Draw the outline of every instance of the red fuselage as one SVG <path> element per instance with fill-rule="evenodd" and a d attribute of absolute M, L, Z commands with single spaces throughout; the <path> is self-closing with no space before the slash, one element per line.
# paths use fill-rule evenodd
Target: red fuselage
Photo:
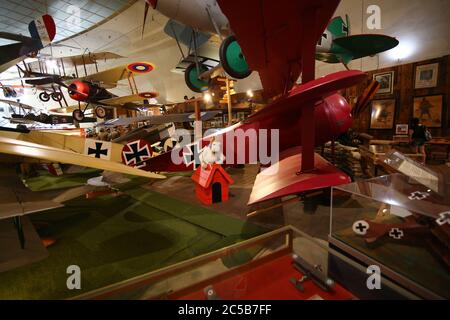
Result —
<path fill-rule="evenodd" d="M 242 122 L 201 139 L 196 149 L 200 149 L 210 144 L 213 140 L 221 143 L 221 150 L 225 157 L 224 165 L 229 165 L 260 162 L 265 165 L 260 156 L 263 147 L 263 155 L 272 156 L 272 152 L 276 152 L 281 159 L 292 148 L 301 146 L 302 136 L 301 124 L 303 107 L 308 104 L 314 104 L 315 135 L 311 135 L 315 145 L 320 145 L 337 137 L 348 130 L 352 125 L 351 109 L 346 100 L 336 92 L 341 89 L 357 83 L 366 77 L 364 73 L 357 71 L 349 71 L 331 75 L 311 82 L 293 89 L 287 97 L 280 98 L 262 110 L 254 114 Z M 172 153 L 176 153 L 175 159 L 183 159 L 185 155 L 194 149 L 188 145 L 148 160 L 144 169 L 152 171 L 163 172 L 192 170 L 194 165 L 187 160 L 181 163 L 176 162 Z M 271 133 L 275 129 L 278 133 L 278 138 L 271 142 Z M 267 140 L 259 134 L 265 131 L 267 132 Z M 275 142 L 279 146 L 271 152 Z M 253 157 L 256 151 L 257 157 Z"/>

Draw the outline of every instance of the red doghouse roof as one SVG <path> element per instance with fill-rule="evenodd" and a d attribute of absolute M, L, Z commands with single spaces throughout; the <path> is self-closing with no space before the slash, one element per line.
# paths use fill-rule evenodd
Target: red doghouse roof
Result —
<path fill-rule="evenodd" d="M 213 179 L 216 174 L 220 174 L 227 180 L 229 184 L 233 184 L 234 182 L 233 180 L 228 173 L 224 170 L 222 166 L 218 164 L 214 164 L 212 165 L 208 165 L 206 169 L 204 169 L 200 166 L 194 173 L 191 178 L 194 181 L 204 188 L 209 188 L 209 187 L 213 181 Z"/>

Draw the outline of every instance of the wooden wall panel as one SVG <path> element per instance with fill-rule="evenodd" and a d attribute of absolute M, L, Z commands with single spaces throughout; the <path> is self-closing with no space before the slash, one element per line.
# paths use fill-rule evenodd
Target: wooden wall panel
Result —
<path fill-rule="evenodd" d="M 376 95 L 374 100 L 385 99 L 396 99 L 396 106 L 395 119 L 393 128 L 388 130 L 370 129 L 370 107 L 368 108 L 356 118 L 354 120 L 353 128 L 360 132 L 366 132 L 372 135 L 377 139 L 391 139 L 395 132 L 395 124 L 408 124 L 413 116 L 413 102 L 415 97 L 434 95 L 443 95 L 442 128 L 429 128 L 434 137 L 448 136 L 450 127 L 450 113 L 447 109 L 450 104 L 450 55 L 444 57 L 408 64 L 368 72 L 369 76 L 367 81 L 357 86 L 350 88 L 345 91 L 345 95 L 348 100 L 352 101 L 362 93 L 372 79 L 374 74 L 391 71 L 395 71 L 394 78 L 394 90 L 393 94 Z M 415 81 L 415 71 L 417 66 L 434 63 L 439 63 L 438 85 L 434 88 L 420 89 L 414 89 Z"/>

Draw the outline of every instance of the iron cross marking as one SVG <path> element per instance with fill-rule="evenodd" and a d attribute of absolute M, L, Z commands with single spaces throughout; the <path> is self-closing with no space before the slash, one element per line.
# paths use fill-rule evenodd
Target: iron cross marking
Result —
<path fill-rule="evenodd" d="M 360 223 L 354 228 L 360 231 L 362 234 L 365 230 L 366 228 L 367 230 L 367 226 L 366 226 L 361 223 Z"/>
<path fill-rule="evenodd" d="M 107 156 L 108 153 L 108 149 L 102 149 L 103 143 L 99 142 L 95 142 L 96 146 L 95 149 L 89 147 L 88 150 L 88 155 L 94 154 L 95 156 L 95 158 L 101 158 L 101 155 Z"/>
<path fill-rule="evenodd" d="M 398 240 L 402 239 L 404 235 L 403 231 L 397 228 L 392 228 L 389 233 L 389 236 L 397 240 Z"/>
<path fill-rule="evenodd" d="M 450 224 L 450 212 L 445 212 L 440 214 L 438 220 L 437 218 L 436 222 L 439 226 L 443 226 L 445 224 Z"/>
<path fill-rule="evenodd" d="M 127 161 L 127 163 L 129 163 L 134 159 L 136 164 L 140 163 L 141 162 L 145 159 L 150 157 L 149 151 L 146 145 L 143 148 L 139 149 L 139 141 L 134 142 L 136 143 L 129 144 L 129 148 L 131 149 L 131 152 L 124 152 L 125 157 Z"/>
<path fill-rule="evenodd" d="M 183 158 L 186 166 L 193 164 L 193 168 L 196 169 L 197 165 L 201 164 L 200 163 L 200 160 L 199 155 L 200 149 L 198 143 L 194 143 L 186 147 L 189 150 L 186 152 L 183 151 Z"/>

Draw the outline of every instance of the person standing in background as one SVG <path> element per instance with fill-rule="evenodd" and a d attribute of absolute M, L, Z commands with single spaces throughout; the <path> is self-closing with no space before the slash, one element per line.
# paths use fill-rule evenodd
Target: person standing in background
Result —
<path fill-rule="evenodd" d="M 416 154 L 418 153 L 422 154 L 422 159 L 421 163 L 424 164 L 426 163 L 426 157 L 425 144 L 427 141 L 426 133 L 427 129 L 425 125 L 421 124 L 419 119 L 417 118 L 413 118 L 411 122 L 411 124 L 409 132 L 410 142 L 413 147 Z"/>

